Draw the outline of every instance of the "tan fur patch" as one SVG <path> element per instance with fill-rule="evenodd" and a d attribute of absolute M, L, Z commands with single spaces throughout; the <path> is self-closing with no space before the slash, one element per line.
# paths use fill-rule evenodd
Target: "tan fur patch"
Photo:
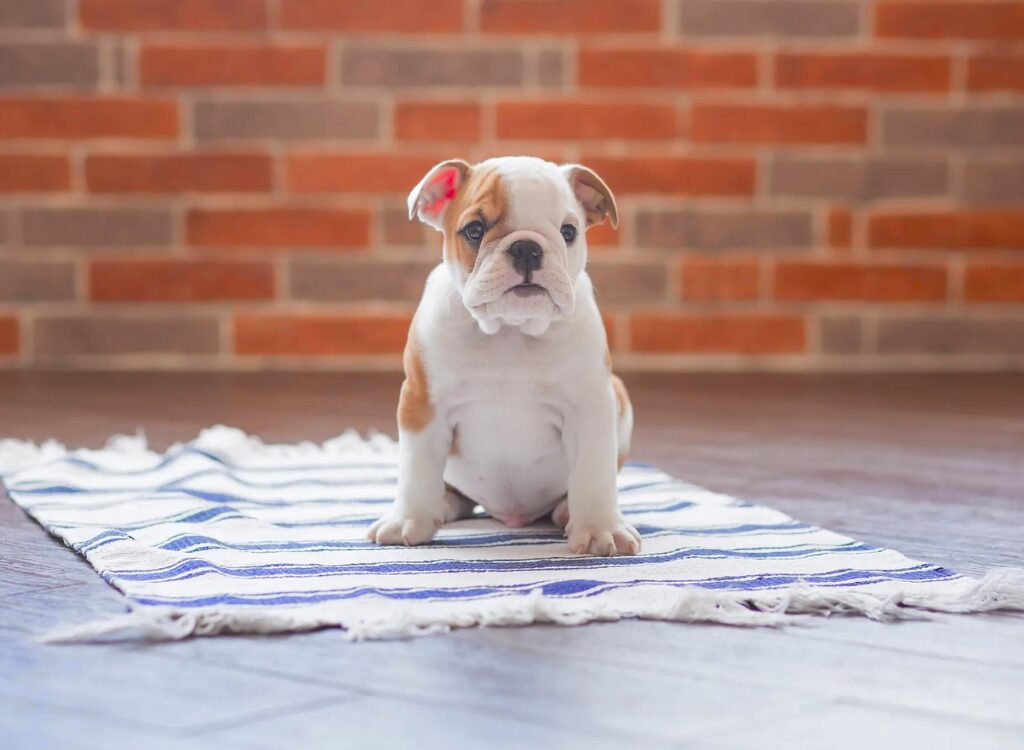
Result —
<path fill-rule="evenodd" d="M 621 379 L 617 376 L 613 374 L 610 376 L 618 407 L 618 415 L 621 420 L 625 416 L 627 408 L 630 404 L 629 395 Z"/>
<path fill-rule="evenodd" d="M 483 241 L 491 240 L 496 232 L 503 236 L 506 231 L 503 222 L 507 215 L 508 195 L 500 174 L 495 168 L 473 168 L 465 178 L 445 216 L 445 227 L 446 243 L 452 256 L 469 274 L 475 266 L 478 249 L 472 245 L 458 231 L 475 218 L 482 218 L 488 228 Z"/>
<path fill-rule="evenodd" d="M 414 328 L 411 326 L 403 358 L 405 377 L 401 390 L 397 414 L 398 423 L 402 429 L 413 432 L 421 432 L 431 421 L 435 411 L 429 397 L 428 381 L 426 372 L 414 333 Z"/>
<path fill-rule="evenodd" d="M 629 395 L 622 381 L 618 376 L 611 374 L 611 381 L 615 395 L 618 411 L 618 416 L 620 420 L 624 418 L 627 410 L 630 405 Z M 627 454 L 623 453 L 618 456 L 617 466 L 620 471 L 628 458 Z"/>

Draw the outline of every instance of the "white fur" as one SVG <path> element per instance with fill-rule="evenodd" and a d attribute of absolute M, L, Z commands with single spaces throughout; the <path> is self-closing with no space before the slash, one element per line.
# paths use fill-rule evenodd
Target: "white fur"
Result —
<path fill-rule="evenodd" d="M 586 267 L 585 214 L 564 173 L 556 165 L 525 156 L 488 161 L 499 170 L 509 196 L 505 223 L 511 230 L 504 238 L 482 244 L 473 271 L 467 274 L 445 251 L 445 261 L 431 273 L 415 318 L 414 333 L 425 368 L 435 416 L 423 432 L 400 431 L 400 479 L 397 498 L 389 513 L 372 527 L 369 536 L 379 543 L 419 544 L 430 540 L 441 523 L 459 516 L 446 501 L 445 482 L 509 525 L 523 525 L 553 511 L 568 496 L 567 514 L 560 512 L 572 551 L 596 554 L 634 553 L 639 550 L 639 536 L 619 513 L 616 491 L 617 458 L 628 449 L 633 418 L 630 410 L 619 420 L 607 362 L 606 335 Z M 542 268 L 533 277 L 549 294 L 522 298 L 506 292 L 522 280 L 505 251 L 517 239 L 533 239 L 544 249 Z M 559 231 L 566 221 L 580 228 L 575 242 L 567 246 Z M 432 216 L 431 224 L 441 225 L 441 216 Z M 416 210 L 415 190 L 409 208 Z M 449 455 L 455 439 L 458 453 Z"/>

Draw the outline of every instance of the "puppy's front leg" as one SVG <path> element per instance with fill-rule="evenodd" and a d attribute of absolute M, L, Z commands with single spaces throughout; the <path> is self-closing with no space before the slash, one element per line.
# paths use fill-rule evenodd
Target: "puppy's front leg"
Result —
<path fill-rule="evenodd" d="M 588 391 L 577 405 L 573 427 L 563 432 L 568 455 L 573 458 L 570 471 L 568 495 L 568 522 L 565 529 L 571 552 L 605 556 L 620 554 L 636 554 L 640 549 L 640 535 L 623 517 L 618 506 L 616 481 L 617 471 L 617 434 L 615 416 L 615 398 L 609 381 L 602 387 L 595 387 Z"/>
<path fill-rule="evenodd" d="M 368 539 L 379 544 L 404 544 L 408 546 L 429 542 L 445 520 L 445 489 L 443 474 L 452 438 L 451 429 L 436 417 L 427 427 L 419 432 L 403 429 L 399 430 L 399 475 L 396 499 L 386 515 L 373 524 L 367 534 Z"/>

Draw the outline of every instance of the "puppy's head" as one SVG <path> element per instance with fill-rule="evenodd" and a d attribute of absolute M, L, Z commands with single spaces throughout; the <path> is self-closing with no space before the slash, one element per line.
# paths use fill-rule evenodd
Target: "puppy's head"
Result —
<path fill-rule="evenodd" d="M 553 321 L 571 314 L 575 307 L 575 283 L 585 266 L 587 251 L 585 231 L 607 218 L 617 227 L 617 211 L 613 195 L 598 174 L 580 165 L 558 165 L 533 157 L 503 157 L 472 165 L 460 160 L 445 161 L 432 168 L 408 196 L 410 218 L 415 217 L 444 233 L 444 259 L 466 307 L 484 332 L 493 334 L 505 325 L 520 327 L 527 335 L 542 335 Z"/>

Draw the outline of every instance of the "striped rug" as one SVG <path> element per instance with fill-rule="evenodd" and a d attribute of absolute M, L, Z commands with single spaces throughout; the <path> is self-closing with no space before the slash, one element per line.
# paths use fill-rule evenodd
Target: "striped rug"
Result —
<path fill-rule="evenodd" d="M 398 637 L 462 626 L 552 622 L 572 624 L 632 617 L 774 626 L 809 614 L 858 613 L 881 621 L 917 616 L 926 610 L 956 612 L 1024 608 L 1024 582 L 1019 571 L 1005 571 L 977 580 L 792 519 L 777 511 L 694 486 L 644 464 L 629 464 L 618 477 L 622 510 L 643 536 L 643 553 L 634 557 L 598 558 L 572 555 L 558 530 L 544 523 L 514 530 L 483 515 L 444 526 L 432 544 L 418 548 L 380 547 L 365 541 L 366 529 L 390 504 L 397 481 L 394 443 L 382 435 L 366 440 L 351 432 L 320 445 L 271 446 L 231 428 L 215 427 L 161 455 L 148 451 L 142 438 L 116 437 L 103 450 L 68 450 L 55 443 L 0 442 L 0 475 L 12 500 L 91 563 L 101 576 L 125 595 L 130 612 L 112 620 L 68 627 L 52 635 L 57 639 L 87 639 L 127 632 L 157 639 L 230 632 L 282 632 L 336 626 L 352 639 Z"/>

